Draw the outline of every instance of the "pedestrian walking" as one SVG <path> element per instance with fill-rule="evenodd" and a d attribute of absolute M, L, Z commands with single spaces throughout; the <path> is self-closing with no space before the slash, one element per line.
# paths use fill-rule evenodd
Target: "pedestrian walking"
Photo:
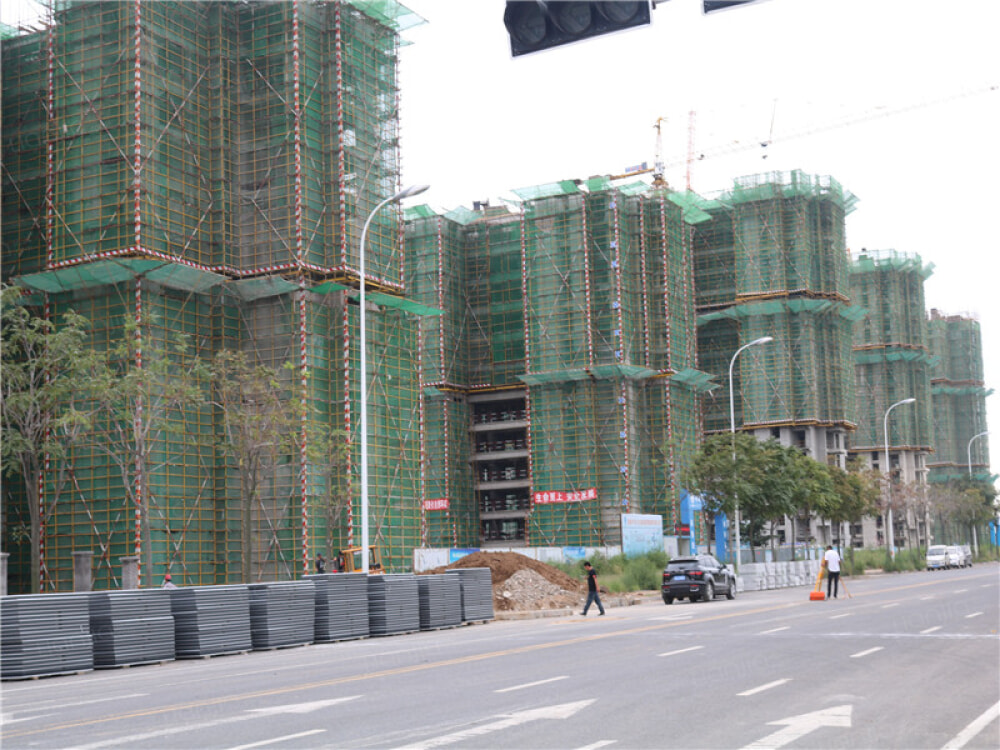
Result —
<path fill-rule="evenodd" d="M 163 589 L 176 589 L 177 587 L 172 581 L 171 575 L 169 573 L 164 576 L 164 580 L 162 586 Z"/>
<path fill-rule="evenodd" d="M 592 603 L 596 603 L 601 616 L 605 614 L 605 610 L 599 596 L 599 589 L 597 579 L 597 574 L 588 560 L 583 563 L 587 578 L 588 593 L 586 602 L 581 615 L 586 616 Z"/>
<path fill-rule="evenodd" d="M 325 560 L 322 554 L 318 553 L 315 562 L 316 574 L 321 574 L 325 573 Z"/>
<path fill-rule="evenodd" d="M 830 599 L 832 590 L 832 597 L 837 599 L 839 587 L 840 568 L 841 558 L 838 552 L 830 545 L 828 545 L 824 557 L 823 564 L 827 571 L 827 598 Z"/>

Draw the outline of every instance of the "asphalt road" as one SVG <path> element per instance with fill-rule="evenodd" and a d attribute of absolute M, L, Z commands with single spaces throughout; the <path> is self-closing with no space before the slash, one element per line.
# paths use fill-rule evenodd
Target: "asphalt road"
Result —
<path fill-rule="evenodd" d="M 994 563 L 963 570 L 864 577 L 846 581 L 852 596 L 824 602 L 808 602 L 808 588 L 746 593 L 733 600 L 665 605 L 654 597 L 634 607 L 608 608 L 608 614 L 493 622 L 444 630 L 2 684 L 2 748 L 220 748 L 603 748 L 999 748 L 1000 738 L 1000 566 Z"/>

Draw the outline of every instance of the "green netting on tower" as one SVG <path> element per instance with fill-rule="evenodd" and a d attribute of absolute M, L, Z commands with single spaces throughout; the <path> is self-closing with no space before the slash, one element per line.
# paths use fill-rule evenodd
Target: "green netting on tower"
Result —
<path fill-rule="evenodd" d="M 437 391 L 430 395 L 425 393 L 423 427 L 423 475 L 421 497 L 423 512 L 421 547 L 466 547 L 479 545 L 478 510 L 469 466 L 471 457 L 468 432 L 472 417 L 467 400 L 460 394 Z"/>
<path fill-rule="evenodd" d="M 736 252 L 732 213 L 727 210 L 716 209 L 711 212 L 712 220 L 698 224 L 692 229 L 692 243 L 695 304 L 699 310 L 722 307 L 733 304 L 736 298 Z"/>
<path fill-rule="evenodd" d="M 931 376 L 936 380 L 944 380 L 956 383 L 982 383 L 984 379 L 982 339 L 979 321 L 967 316 L 951 315 L 944 315 L 933 309 L 927 326 L 929 346 L 936 358 Z"/>
<path fill-rule="evenodd" d="M 931 397 L 929 370 L 926 358 L 893 358 L 891 349 L 885 351 L 886 356 L 880 358 L 872 356 L 866 362 L 857 362 L 855 366 L 857 401 L 857 429 L 851 440 L 853 450 L 884 450 L 886 438 L 884 431 L 884 414 L 894 403 L 910 398 L 917 398 L 916 402 L 894 410 L 889 425 L 889 444 L 895 448 L 908 448 L 926 450 L 932 448 Z"/>
<path fill-rule="evenodd" d="M 728 378 L 730 359 L 740 346 L 740 328 L 738 320 L 727 318 L 719 318 L 699 323 L 697 334 L 698 340 L 699 370 L 710 374 L 721 387 L 706 393 L 704 397 L 704 425 L 706 432 L 716 432 L 730 429 L 730 420 L 728 394 L 730 385 Z M 733 387 L 736 423 L 742 425 L 744 421 L 742 398 L 735 398 L 735 394 L 742 394 L 741 368 L 733 367 Z"/>
<path fill-rule="evenodd" d="M 866 314 L 854 331 L 854 343 L 856 347 L 892 345 L 927 348 L 927 325 L 924 301 L 924 282 L 931 272 L 931 267 L 924 265 L 919 256 L 908 256 L 892 251 L 864 251 L 850 266 L 850 294 L 852 303 L 865 309 Z"/>
<path fill-rule="evenodd" d="M 4 278 L 41 270 L 46 263 L 46 234 L 47 218 L 45 208 L 46 174 L 46 56 L 45 36 L 39 32 L 5 40 L 0 47 L 0 68 L 3 72 L 3 84 L 0 105 L 2 124 L 0 131 L 0 160 L 4 164 L 0 180 L 3 198 L 0 202 L 0 241 L 2 249 Z"/>

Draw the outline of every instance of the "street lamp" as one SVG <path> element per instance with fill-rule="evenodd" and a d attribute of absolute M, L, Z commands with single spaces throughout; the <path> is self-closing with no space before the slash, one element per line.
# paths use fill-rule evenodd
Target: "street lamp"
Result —
<path fill-rule="evenodd" d="M 887 514 L 886 514 L 888 526 L 887 531 L 887 541 L 889 548 L 890 558 L 894 559 L 894 535 L 891 502 L 891 473 L 889 449 L 889 442 L 888 423 L 889 413 L 896 407 L 901 405 L 914 403 L 916 399 L 911 397 L 897 402 L 891 405 L 886 411 L 884 415 L 884 432 L 886 461 L 885 465 L 887 480 Z"/>
<path fill-rule="evenodd" d="M 735 438 L 735 415 L 733 385 L 733 370 L 735 361 L 742 352 L 749 347 L 768 343 L 773 341 L 773 337 L 765 336 L 754 340 L 742 346 L 735 352 L 730 361 L 728 373 L 729 377 L 729 390 L 731 435 Z M 741 542 L 739 501 L 737 496 L 735 503 L 735 522 L 736 526 L 734 568 L 738 573 L 740 560 Z M 732 457 L 734 465 L 736 460 L 735 445 L 733 441 Z"/>
<path fill-rule="evenodd" d="M 415 185 L 403 189 L 377 204 L 372 210 L 364 223 L 360 238 L 359 276 L 360 280 L 360 394 L 361 416 L 360 430 L 361 452 L 361 504 L 362 522 L 361 543 L 362 573 L 369 573 L 369 506 L 368 483 L 367 367 L 366 344 L 366 295 L 365 262 L 365 239 L 370 224 L 379 210 L 388 204 L 426 191 L 430 185 Z"/>
<path fill-rule="evenodd" d="M 985 436 L 989 434 L 989 431 L 984 431 L 975 435 L 969 440 L 967 448 L 968 466 L 969 477 L 971 481 L 973 476 L 972 471 L 972 465 L 971 448 L 972 444 L 977 438 Z"/>

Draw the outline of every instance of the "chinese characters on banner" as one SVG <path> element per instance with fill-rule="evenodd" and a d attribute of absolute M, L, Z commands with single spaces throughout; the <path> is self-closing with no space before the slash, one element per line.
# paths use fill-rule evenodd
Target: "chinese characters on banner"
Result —
<path fill-rule="evenodd" d="M 445 510 L 449 510 L 449 501 L 447 497 L 441 498 L 429 499 L 423 500 L 423 510 L 428 511 Z"/>
<path fill-rule="evenodd" d="M 596 487 L 583 490 L 575 491 L 551 491 L 537 492 L 533 493 L 533 503 L 538 504 L 573 503 L 596 499 L 597 495 Z"/>

